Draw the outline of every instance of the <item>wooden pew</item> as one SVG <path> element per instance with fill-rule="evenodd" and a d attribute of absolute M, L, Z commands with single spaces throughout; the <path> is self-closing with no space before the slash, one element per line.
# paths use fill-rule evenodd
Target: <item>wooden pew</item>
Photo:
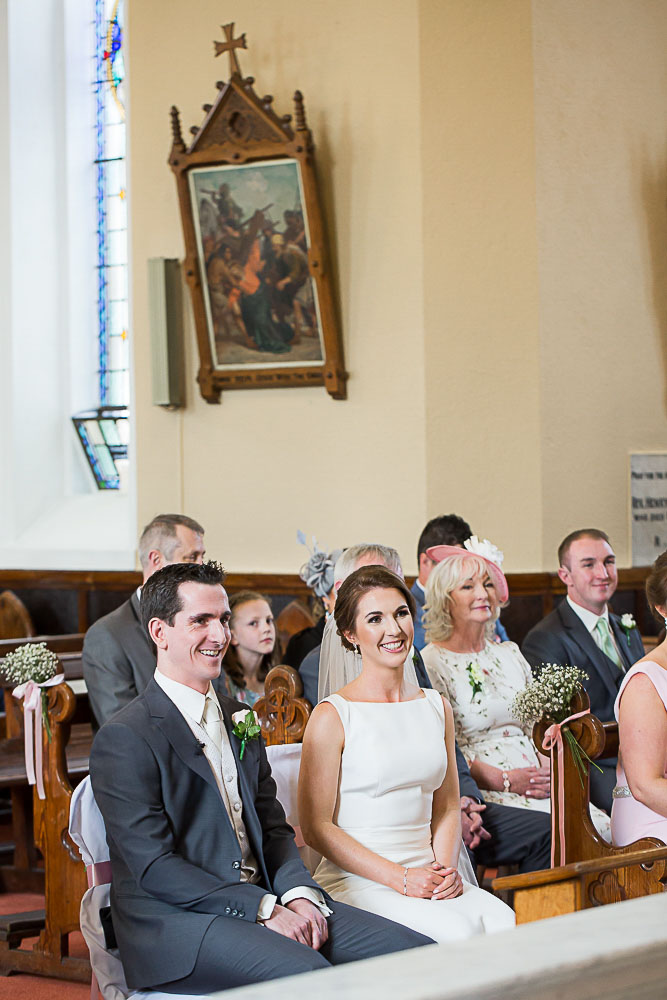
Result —
<path fill-rule="evenodd" d="M 68 953 L 68 934 L 79 928 L 79 909 L 81 897 L 86 889 L 86 876 L 76 848 L 68 834 L 69 808 L 72 790 L 68 773 L 67 747 L 77 699 L 66 682 L 49 689 L 48 710 L 53 739 L 49 742 L 46 731 L 42 729 L 45 800 L 38 799 L 37 789 L 33 789 L 34 836 L 44 860 L 45 914 L 33 928 L 19 927 L 21 920 L 17 915 L 14 924 L 5 922 L 0 947 L 0 975 L 18 971 L 78 981 L 90 980 L 90 965 L 87 959 L 70 957 Z M 30 950 L 21 947 L 21 940 L 40 927 L 38 943 Z M 90 743 L 77 771 L 87 773 Z"/>
<path fill-rule="evenodd" d="M 492 884 L 495 890 L 514 892 L 514 905 L 518 923 L 525 922 L 664 891 L 667 880 L 667 846 L 655 838 L 647 837 L 624 847 L 614 847 L 600 838 L 590 816 L 590 765 L 585 761 L 585 777 L 581 780 L 567 743 L 565 743 L 563 759 L 564 809 L 561 817 L 558 789 L 560 771 L 557 753 L 553 758 L 551 789 L 552 830 L 556 831 L 553 869 L 495 879 Z M 602 723 L 591 713 L 569 724 L 580 745 L 592 760 L 618 755 L 618 728 L 616 723 Z M 541 722 L 534 727 L 533 738 L 539 752 L 550 755 L 543 741 L 549 724 Z M 590 708 L 587 694 L 582 692 L 573 699 L 570 713 L 575 714 Z"/>
<path fill-rule="evenodd" d="M 267 746 L 301 742 L 311 711 L 310 703 L 302 697 L 303 687 L 300 676 L 297 671 L 287 665 L 276 665 L 269 672 L 265 680 L 265 694 L 254 704 L 255 711 L 259 718 L 264 740 Z"/>
<path fill-rule="evenodd" d="M 44 869 L 35 847 L 32 790 L 28 784 L 25 766 L 23 715 L 22 703 L 12 697 L 12 685 L 3 684 L 5 711 L 5 736 L 0 741 L 0 788 L 8 789 L 10 794 L 13 849 L 13 858 L 3 857 L 0 863 L 0 890 L 19 892 L 44 892 Z M 58 637 L 64 646 L 80 646 L 78 651 L 59 652 L 59 660 L 66 679 L 76 694 L 74 714 L 70 721 L 71 735 L 67 745 L 67 772 L 75 784 L 88 773 L 88 759 L 93 736 L 90 709 L 83 679 L 80 647 L 83 636 Z M 0 643 L 0 649 L 4 647 L 9 644 Z M 0 660 L 0 676 L 3 670 Z"/>

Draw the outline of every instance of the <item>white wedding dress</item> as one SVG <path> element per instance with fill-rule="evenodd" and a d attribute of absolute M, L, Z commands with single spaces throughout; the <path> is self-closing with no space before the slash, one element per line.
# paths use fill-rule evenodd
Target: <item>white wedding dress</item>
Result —
<path fill-rule="evenodd" d="M 351 702 L 336 694 L 325 699 L 338 711 L 345 733 L 334 822 L 362 845 L 393 862 L 410 867 L 425 866 L 435 861 L 431 841 L 432 795 L 443 782 L 447 766 L 444 738 L 445 715 L 441 696 L 433 690 L 423 690 L 424 696 L 408 702 L 390 703 Z M 406 896 L 386 886 L 345 871 L 325 858 L 316 870 L 315 879 L 336 900 L 373 912 L 419 931 L 441 943 L 465 939 L 474 935 L 504 930 L 515 925 L 514 912 L 496 897 L 464 881 L 463 895 L 451 900 L 432 900 Z"/>

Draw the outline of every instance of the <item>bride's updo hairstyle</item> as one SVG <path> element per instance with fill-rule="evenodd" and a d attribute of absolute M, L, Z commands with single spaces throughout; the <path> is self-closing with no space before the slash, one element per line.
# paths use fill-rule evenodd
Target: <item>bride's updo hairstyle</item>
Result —
<path fill-rule="evenodd" d="M 345 637 L 344 632 L 354 632 L 359 602 L 366 593 L 375 589 L 394 589 L 402 594 L 413 618 L 415 611 L 415 599 L 403 579 L 382 565 L 372 565 L 359 568 L 344 580 L 339 589 L 334 609 L 334 615 L 338 634 L 344 647 L 349 650 L 355 650 L 354 645 Z"/>
<path fill-rule="evenodd" d="M 657 620 L 662 624 L 664 623 L 663 616 L 656 609 L 658 605 L 667 608 L 667 551 L 664 551 L 655 562 L 647 578 L 645 586 L 647 599 L 650 607 Z"/>
<path fill-rule="evenodd" d="M 451 613 L 451 593 L 467 579 L 489 576 L 489 569 L 486 561 L 473 553 L 467 554 L 463 557 L 453 557 L 445 558 L 434 567 L 429 576 L 426 586 L 423 623 L 427 642 L 436 642 L 448 640 L 455 629 Z M 495 618 L 492 617 L 486 625 L 486 638 L 492 639 L 495 627 Z"/>

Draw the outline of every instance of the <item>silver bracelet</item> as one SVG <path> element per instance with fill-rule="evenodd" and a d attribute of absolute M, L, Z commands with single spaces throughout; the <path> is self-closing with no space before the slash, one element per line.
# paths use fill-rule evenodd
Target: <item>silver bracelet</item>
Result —
<path fill-rule="evenodd" d="M 509 792 L 511 785 L 508 772 L 506 771 L 502 771 L 503 788 L 504 792 Z"/>
<path fill-rule="evenodd" d="M 407 897 L 407 884 L 408 870 L 409 870 L 407 866 L 404 867 L 403 886 L 403 895 Z"/>

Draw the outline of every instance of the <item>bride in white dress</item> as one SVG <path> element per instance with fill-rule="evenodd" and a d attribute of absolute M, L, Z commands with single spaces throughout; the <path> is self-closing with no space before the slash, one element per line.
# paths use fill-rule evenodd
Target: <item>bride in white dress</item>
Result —
<path fill-rule="evenodd" d="M 434 691 L 422 690 L 404 679 L 403 667 L 412 644 L 414 599 L 403 581 L 384 567 L 366 565 L 347 578 L 339 590 L 334 614 L 344 644 L 361 652 L 362 672 L 356 679 L 316 706 L 304 736 L 299 791 L 299 814 L 304 840 L 324 857 L 314 878 L 334 899 L 363 908 L 423 932 L 439 942 L 450 942 L 514 926 L 514 912 L 497 898 L 463 880 L 458 870 L 461 846 L 460 807 L 452 712 L 448 702 Z"/>

